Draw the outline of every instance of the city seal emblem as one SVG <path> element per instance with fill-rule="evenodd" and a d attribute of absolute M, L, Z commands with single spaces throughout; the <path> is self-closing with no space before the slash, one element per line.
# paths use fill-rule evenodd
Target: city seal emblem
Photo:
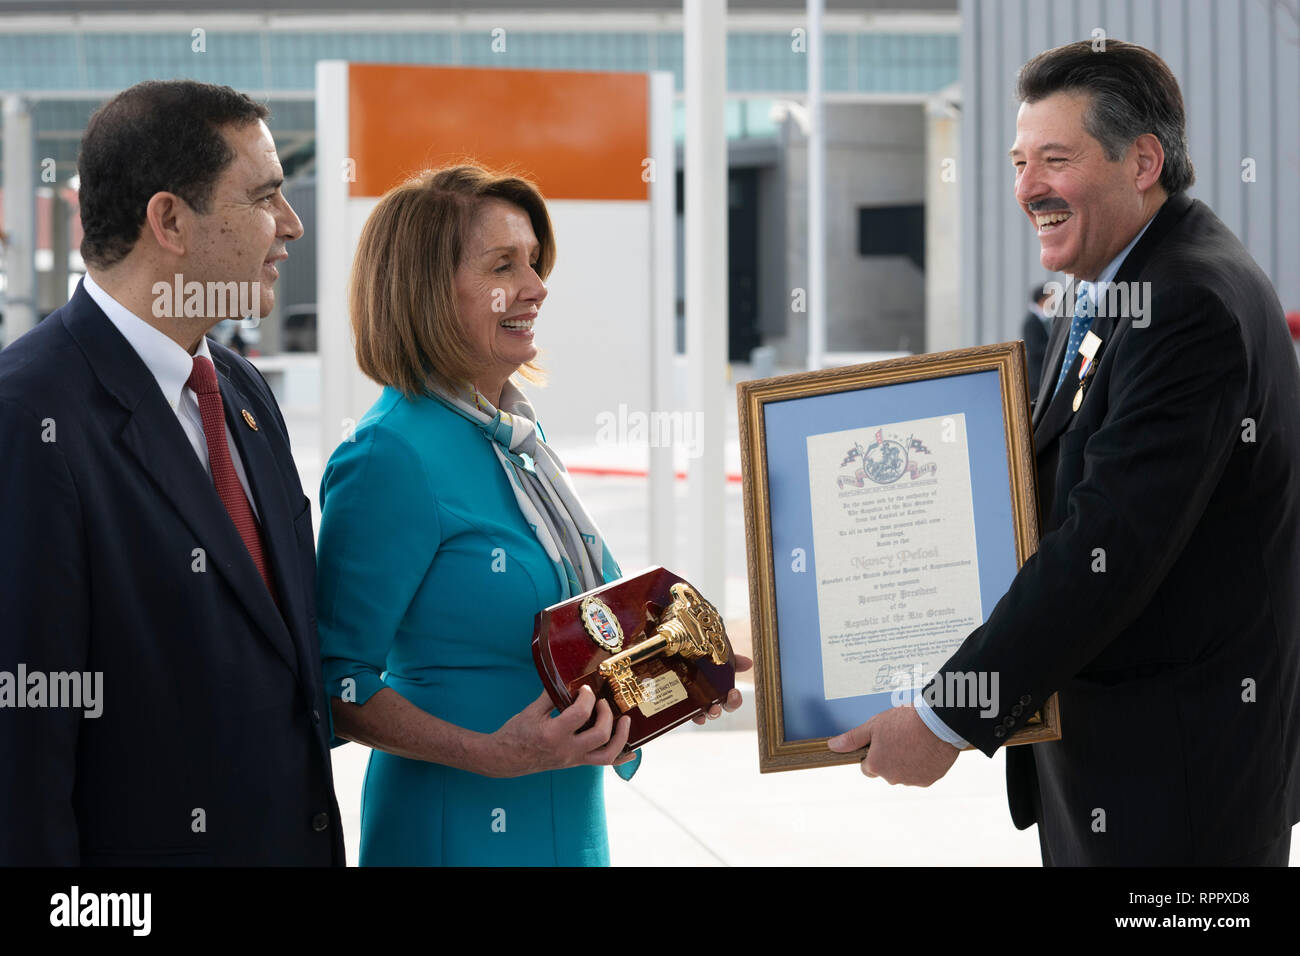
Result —
<path fill-rule="evenodd" d="M 594 595 L 583 600 L 580 609 L 580 616 L 586 631 L 596 644 L 611 653 L 616 653 L 621 650 L 624 636 L 617 618 L 608 606 Z"/>
<path fill-rule="evenodd" d="M 907 450 L 900 442 L 885 438 L 877 431 L 876 440 L 864 451 L 862 468 L 869 480 L 877 484 L 889 484 L 895 482 L 907 471 L 908 459 Z"/>

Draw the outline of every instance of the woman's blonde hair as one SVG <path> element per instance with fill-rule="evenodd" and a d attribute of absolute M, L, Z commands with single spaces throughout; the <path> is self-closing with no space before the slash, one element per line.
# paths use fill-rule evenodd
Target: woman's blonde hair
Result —
<path fill-rule="evenodd" d="M 454 276 L 464 253 L 466 236 L 482 204 L 494 199 L 513 203 L 527 214 L 540 247 L 536 273 L 545 281 L 555 262 L 555 245 L 551 222 L 541 193 L 533 183 L 516 175 L 495 172 L 472 163 L 430 170 L 390 190 L 375 207 L 362 230 L 352 268 L 348 296 L 358 365 L 367 376 L 412 398 L 439 389 L 452 393 L 473 379 L 477 370 L 468 341 L 458 320 Z M 521 375 L 531 381 L 540 381 L 540 369 L 531 361 L 521 367 Z"/>

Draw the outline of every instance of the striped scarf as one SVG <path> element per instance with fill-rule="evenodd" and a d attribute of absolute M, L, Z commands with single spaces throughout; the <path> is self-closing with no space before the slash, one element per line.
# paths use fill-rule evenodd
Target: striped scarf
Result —
<path fill-rule="evenodd" d="M 480 428 L 493 445 L 493 449 L 512 486 L 519 509 L 552 562 L 564 600 L 621 577 L 622 573 L 605 545 L 602 535 L 576 494 L 564 464 L 544 440 L 530 402 L 509 379 L 502 390 L 502 409 L 495 408 L 477 389 L 467 388 L 459 395 L 434 394 L 435 398 Z"/>

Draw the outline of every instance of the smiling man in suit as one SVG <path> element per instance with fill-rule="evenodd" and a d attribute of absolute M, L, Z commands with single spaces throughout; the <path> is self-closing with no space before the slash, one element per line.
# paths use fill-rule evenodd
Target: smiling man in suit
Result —
<path fill-rule="evenodd" d="M 1108 39 L 1103 52 L 1078 42 L 1040 54 L 1020 71 L 1017 136 L 1012 147 L 1017 199 L 1041 244 L 1041 264 L 1077 280 L 1064 315 L 1056 319 L 1034 413 L 1041 540 L 1004 597 L 938 673 L 941 682 L 956 674 L 997 674 L 1000 698 L 993 716 L 948 702 L 889 710 L 830 743 L 835 750 L 871 747 L 862 770 L 892 782 L 926 786 L 945 774 L 966 742 L 990 756 L 1055 692 L 1061 697 L 1062 740 L 1007 750 L 1008 791 L 1013 821 L 1022 830 L 1037 821 L 1043 862 L 1049 865 L 1287 865 L 1292 825 L 1300 819 L 1300 456 L 1300 380 L 1277 295 L 1240 242 L 1204 204 L 1185 195 L 1193 180 L 1178 84 L 1162 60 L 1146 49 Z"/>
<path fill-rule="evenodd" d="M 204 335 L 223 318 L 266 314 L 273 305 L 277 263 L 303 228 L 281 192 L 283 174 L 261 105 L 229 88 L 181 81 L 142 83 L 119 94 L 90 119 L 79 162 L 85 276 L 69 303 L 0 353 L 0 503 L 6 528 L 0 548 L 0 671 L 25 675 L 6 700 L 0 683 L 0 865 L 343 864 L 342 834 L 333 788 L 314 610 L 314 547 L 309 506 L 292 460 L 286 428 L 270 390 L 253 366 Z M 101 689 L 93 709 L 51 689 L 76 683 Z"/>

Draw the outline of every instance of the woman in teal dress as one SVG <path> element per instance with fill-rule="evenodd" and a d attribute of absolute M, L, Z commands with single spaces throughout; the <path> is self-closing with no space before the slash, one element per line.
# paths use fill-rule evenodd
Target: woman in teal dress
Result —
<path fill-rule="evenodd" d="M 463 165 L 424 175 L 388 193 L 372 213 L 359 242 L 349 301 L 360 368 L 385 387 L 381 397 L 331 457 L 322 478 L 317 620 L 336 737 L 372 746 L 362 799 L 361 865 L 608 865 L 601 766 L 614 764 L 627 777 L 637 761 L 622 755 L 629 724 L 586 691 L 573 706 L 554 716 L 530 655 L 535 612 L 621 575 L 512 377 L 534 370 L 533 330 L 556 249 L 542 196 L 528 182 Z"/>

